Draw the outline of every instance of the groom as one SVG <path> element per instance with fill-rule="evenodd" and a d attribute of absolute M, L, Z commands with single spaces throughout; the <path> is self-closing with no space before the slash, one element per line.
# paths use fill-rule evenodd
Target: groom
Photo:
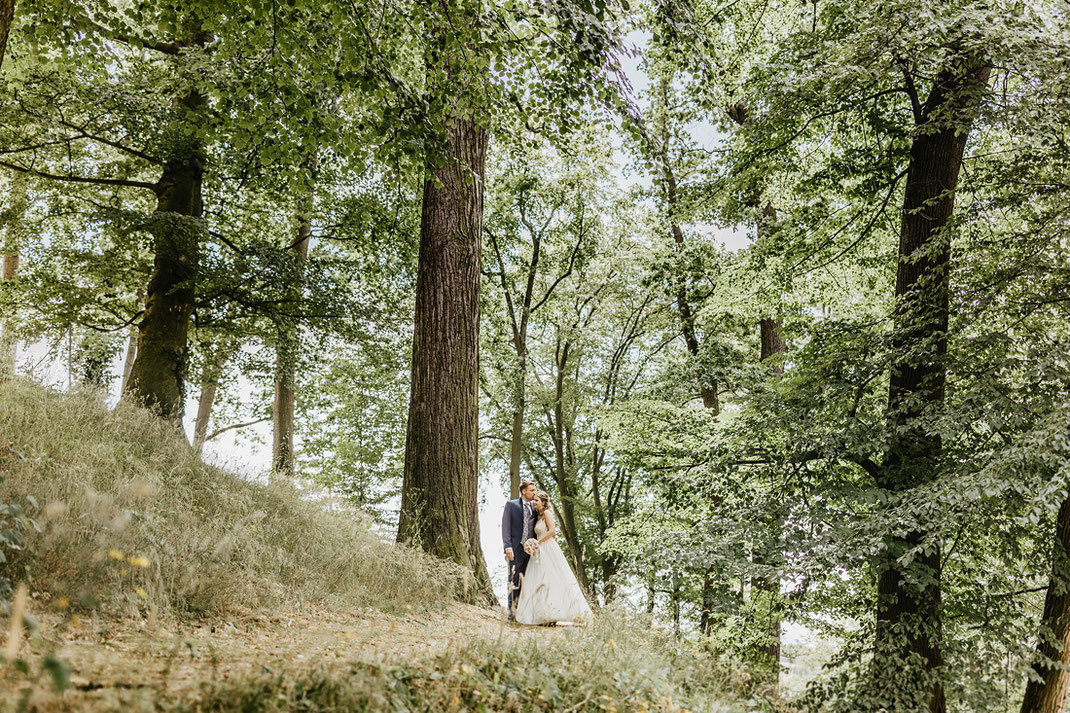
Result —
<path fill-rule="evenodd" d="M 523 546 L 526 541 L 534 536 L 535 512 L 532 503 L 536 490 L 535 484 L 530 481 L 523 481 L 520 485 L 520 498 L 506 503 L 503 513 L 502 526 L 503 545 L 509 568 L 508 616 L 511 621 L 515 619 L 515 606 L 519 599 L 520 593 L 521 575 L 526 569 L 529 558 Z"/>

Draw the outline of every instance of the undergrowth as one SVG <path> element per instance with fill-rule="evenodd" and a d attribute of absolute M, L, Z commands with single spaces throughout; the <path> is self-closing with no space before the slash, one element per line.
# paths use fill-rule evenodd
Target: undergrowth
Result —
<path fill-rule="evenodd" d="M 460 569 L 415 551 L 381 542 L 358 513 L 333 513 L 302 496 L 290 483 L 258 484 L 202 462 L 176 429 L 144 410 L 124 404 L 109 410 L 95 394 L 58 394 L 23 380 L 0 383 L 0 502 L 13 502 L 31 495 L 41 506 L 35 517 L 42 531 L 26 531 L 22 549 L 9 555 L 3 574 L 11 580 L 29 581 L 33 590 L 66 602 L 98 606 L 111 613 L 162 616 L 170 614 L 219 615 L 238 609 L 334 600 L 391 609 L 449 600 L 461 594 L 466 578 Z"/>

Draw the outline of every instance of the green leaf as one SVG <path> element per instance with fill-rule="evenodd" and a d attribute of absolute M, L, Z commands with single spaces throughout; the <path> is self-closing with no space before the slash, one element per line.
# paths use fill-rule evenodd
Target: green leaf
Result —
<path fill-rule="evenodd" d="M 43 667 L 49 672 L 54 686 L 57 691 L 62 692 L 68 688 L 70 683 L 70 668 L 68 664 L 53 654 L 49 654 L 43 661 Z"/>

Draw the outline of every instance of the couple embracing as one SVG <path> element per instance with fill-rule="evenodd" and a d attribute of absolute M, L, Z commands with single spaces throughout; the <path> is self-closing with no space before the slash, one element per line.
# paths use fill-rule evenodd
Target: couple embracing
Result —
<path fill-rule="evenodd" d="M 592 619 L 592 612 L 561 549 L 554 539 L 556 531 L 548 493 L 542 491 L 536 492 L 535 483 L 525 480 L 520 487 L 520 498 L 506 502 L 503 514 L 502 529 L 503 543 L 510 573 L 508 598 L 509 618 L 523 624 L 536 625 L 552 624 L 561 621 L 583 621 Z"/>

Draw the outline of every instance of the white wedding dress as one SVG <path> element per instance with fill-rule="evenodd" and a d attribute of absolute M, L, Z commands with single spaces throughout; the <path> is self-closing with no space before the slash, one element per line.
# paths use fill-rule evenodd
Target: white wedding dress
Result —
<path fill-rule="evenodd" d="M 560 547 L 554 539 L 550 538 L 541 544 L 527 565 L 515 618 L 521 624 L 535 625 L 563 621 L 587 621 L 593 618 L 592 611 Z M 540 538 L 548 531 L 544 519 L 540 517 L 535 526 L 536 537 Z"/>

